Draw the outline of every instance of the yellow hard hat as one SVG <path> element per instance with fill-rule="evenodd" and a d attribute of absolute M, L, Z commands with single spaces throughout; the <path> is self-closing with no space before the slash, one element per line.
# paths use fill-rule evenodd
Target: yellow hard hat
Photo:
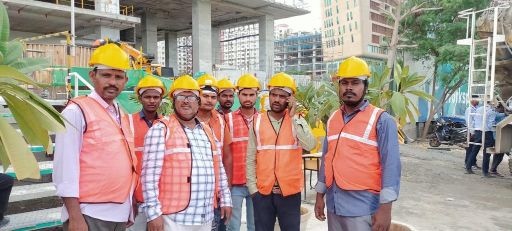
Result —
<path fill-rule="evenodd" d="M 199 93 L 200 89 L 199 86 L 196 80 L 194 80 L 191 76 L 187 75 L 183 75 L 183 76 L 178 77 L 173 83 L 170 90 L 169 94 L 172 98 L 174 91 L 179 90 L 183 90 L 198 91 Z"/>
<path fill-rule="evenodd" d="M 254 76 L 250 74 L 244 74 L 238 79 L 236 88 L 239 90 L 247 88 L 256 88 L 261 91 L 261 87 L 259 82 L 257 78 Z"/>
<path fill-rule="evenodd" d="M 231 90 L 235 90 L 236 88 L 229 79 L 225 78 L 218 81 L 218 83 L 219 92 L 220 92 L 224 90 L 231 89 Z"/>
<path fill-rule="evenodd" d="M 269 82 L 267 86 L 270 90 L 271 87 L 284 87 L 288 88 L 292 90 L 293 94 L 295 94 L 297 89 L 296 90 L 296 85 L 294 79 L 289 75 L 283 72 L 281 72 L 274 75 Z"/>
<path fill-rule="evenodd" d="M 201 76 L 197 79 L 197 83 L 198 82 L 200 88 L 208 85 L 214 88 L 218 89 L 218 83 L 216 79 L 212 76 L 209 74 L 205 74 Z"/>
<path fill-rule="evenodd" d="M 165 94 L 166 89 L 162 81 L 154 76 L 148 75 L 141 79 L 134 90 L 135 93 L 138 97 L 139 95 L 139 90 L 143 88 L 160 88 L 162 91 L 161 96 L 163 97 Z"/>
<path fill-rule="evenodd" d="M 94 50 L 89 61 L 89 66 L 100 65 L 108 66 L 114 68 L 112 69 L 126 70 L 130 69 L 130 59 L 127 53 L 124 51 L 117 45 L 113 43 L 103 45 Z"/>
<path fill-rule="evenodd" d="M 336 77 L 337 78 L 355 78 L 363 76 L 365 76 L 369 78 L 371 74 L 368 64 L 363 60 L 354 56 L 351 57 L 346 59 L 342 62 L 339 65 L 338 71 Z"/>

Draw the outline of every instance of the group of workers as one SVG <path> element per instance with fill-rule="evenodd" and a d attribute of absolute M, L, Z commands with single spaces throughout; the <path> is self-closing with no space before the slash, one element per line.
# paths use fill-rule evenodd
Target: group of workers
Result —
<path fill-rule="evenodd" d="M 85 231 L 147 230 L 152 231 L 172 230 L 197 231 L 224 230 L 241 230 L 242 208 L 245 199 L 247 230 L 273 231 L 277 219 L 281 230 L 298 231 L 300 227 L 301 207 L 301 190 L 303 186 L 302 153 L 315 148 L 317 142 L 304 118 L 298 115 L 295 96 L 297 89 L 293 78 L 284 73 L 275 74 L 268 83 L 270 111 L 262 112 L 256 111 L 255 104 L 261 87 L 257 78 L 249 74 L 242 75 L 234 86 L 228 79 L 218 81 L 207 73 L 196 80 L 186 75 L 174 80 L 169 92 L 159 79 L 151 76 L 142 78 L 134 90 L 142 106 L 142 111 L 127 116 L 115 101 L 127 82 L 126 70 L 130 68 L 129 56 L 115 44 L 107 44 L 97 48 L 91 55 L 89 76 L 95 89 L 90 94 L 72 99 L 62 113 L 66 121 L 66 132 L 56 134 L 53 179 L 58 195 L 63 200 L 62 219 L 64 230 Z M 342 62 L 334 81 L 339 87 L 339 97 L 342 105 L 328 120 L 321 167 L 318 178 L 315 216 L 322 221 L 327 218 L 329 230 L 389 230 L 392 204 L 398 197 L 400 182 L 400 163 L 396 123 L 389 114 L 369 103 L 364 97 L 368 89 L 369 67 L 362 59 L 352 57 Z M 158 114 L 158 107 L 165 96 L 171 97 L 174 112 L 169 115 Z M 240 108 L 232 112 L 235 95 L 240 100 Z M 327 217 L 324 212 L 327 203 Z"/>
<path fill-rule="evenodd" d="M 494 153 L 491 163 L 491 155 L 486 148 L 495 147 L 496 131 L 495 126 L 507 117 L 505 116 L 511 112 L 509 110 L 506 114 L 506 109 L 502 102 L 495 103 L 491 101 L 488 101 L 486 106 L 479 106 L 479 102 L 478 95 L 473 95 L 469 106 L 466 110 L 465 115 L 466 122 L 470 136 L 469 144 L 466 150 L 465 161 L 464 165 L 466 174 L 475 174 L 473 170 L 481 169 L 483 178 L 501 177 L 505 177 L 498 172 L 498 167 L 506 154 L 510 156 L 510 153 Z M 481 149 L 482 144 L 484 145 L 483 152 L 483 158 L 481 167 L 477 165 L 477 156 Z M 509 157 L 509 171 L 512 176 L 512 162 Z M 485 122 L 484 119 L 484 113 L 485 115 Z"/>

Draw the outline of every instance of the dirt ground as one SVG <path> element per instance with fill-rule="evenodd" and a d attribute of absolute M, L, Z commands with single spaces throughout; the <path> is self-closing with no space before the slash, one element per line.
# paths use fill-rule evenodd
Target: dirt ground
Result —
<path fill-rule="evenodd" d="M 400 196 L 393 206 L 393 220 L 410 225 L 416 230 L 420 231 L 447 230 L 462 230 L 466 231 L 473 230 L 478 231 L 497 230 L 512 231 L 512 178 L 509 173 L 507 156 L 505 157 L 498 170 L 505 178 L 482 178 L 480 170 L 474 175 L 466 175 L 463 168 L 464 156 L 464 150 L 455 148 L 449 151 L 443 150 L 428 149 L 425 144 L 410 144 L 401 146 L 402 174 Z M 313 213 L 306 230 L 327 230 L 326 222 L 318 222 Z M 303 204 L 309 209 L 313 209 L 314 195 L 313 191 L 308 191 L 307 199 Z M 481 165 L 481 156 L 479 156 L 478 165 Z"/>

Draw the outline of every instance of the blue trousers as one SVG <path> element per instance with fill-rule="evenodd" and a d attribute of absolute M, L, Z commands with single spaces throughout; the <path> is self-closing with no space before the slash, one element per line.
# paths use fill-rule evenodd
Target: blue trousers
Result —
<path fill-rule="evenodd" d="M 485 138 L 483 154 L 482 172 L 485 175 L 489 173 L 490 154 L 488 154 L 486 149 L 489 147 L 493 147 L 495 140 L 494 142 L 493 132 L 491 131 L 486 131 L 485 134 Z M 468 161 L 471 160 L 476 159 L 476 155 L 477 157 L 479 150 L 480 152 L 481 145 L 473 145 L 471 153 L 467 162 L 466 163 L 466 169 L 470 170 L 472 166 L 472 161 Z M 482 143 L 482 131 L 476 130 L 474 135 L 475 139 L 474 143 Z"/>
<path fill-rule="evenodd" d="M 252 197 L 254 209 L 255 225 L 256 231 L 273 231 L 277 216 L 280 228 L 283 231 L 300 231 L 300 216 L 301 194 L 299 193 L 284 197 L 280 194 L 263 195 L 258 192 Z"/>

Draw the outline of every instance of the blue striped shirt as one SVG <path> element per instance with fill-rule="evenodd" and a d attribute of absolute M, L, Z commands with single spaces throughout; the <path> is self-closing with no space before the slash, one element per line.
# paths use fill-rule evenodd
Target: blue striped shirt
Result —
<path fill-rule="evenodd" d="M 392 202 L 398 199 L 400 186 L 401 168 L 397 129 L 395 120 L 387 113 L 382 113 L 377 122 L 377 140 L 382 170 L 382 188 L 380 195 L 367 191 L 350 191 L 341 189 L 335 183 L 328 189 L 325 183 L 324 159 L 328 149 L 327 140 L 324 140 L 322 162 L 318 176 L 318 182 L 316 186 L 316 191 L 320 193 L 326 193 L 327 210 L 331 213 L 342 216 L 365 216 L 373 214 L 376 211 L 380 204 Z M 365 101 L 361 107 L 351 114 L 343 114 L 345 123 L 351 120 L 359 112 L 368 106 L 369 102 Z"/>

